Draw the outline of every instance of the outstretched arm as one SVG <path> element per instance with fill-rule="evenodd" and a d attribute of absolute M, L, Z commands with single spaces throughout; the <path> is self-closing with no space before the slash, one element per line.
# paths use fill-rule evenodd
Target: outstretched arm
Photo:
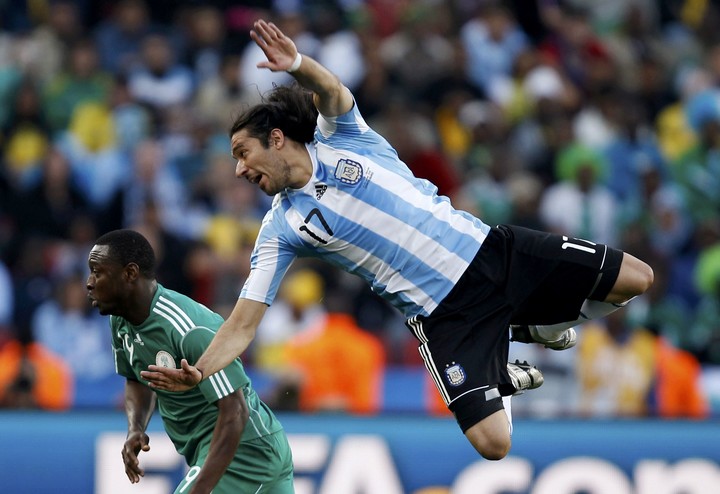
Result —
<path fill-rule="evenodd" d="M 291 74 L 302 86 L 314 93 L 314 102 L 322 116 L 331 117 L 343 114 L 350 110 L 353 104 L 353 98 L 350 92 L 332 72 L 307 55 L 302 55 L 301 64 Z M 286 71 L 292 68 L 298 55 L 298 51 L 292 39 L 284 35 L 276 25 L 262 20 L 257 20 L 249 35 L 263 51 L 268 60 L 258 64 L 258 68 L 265 68 L 275 71 Z"/>
<path fill-rule="evenodd" d="M 148 371 L 141 371 L 141 377 L 149 381 L 149 385 L 154 388 L 172 391 L 182 391 L 192 388 L 202 380 L 224 368 L 245 351 L 254 338 L 256 330 L 267 308 L 266 304 L 246 299 L 240 298 L 229 317 L 221 326 L 209 346 L 194 366 L 189 364 L 185 359 L 181 360 L 181 369 L 173 369 L 152 365 L 148 366 Z"/>

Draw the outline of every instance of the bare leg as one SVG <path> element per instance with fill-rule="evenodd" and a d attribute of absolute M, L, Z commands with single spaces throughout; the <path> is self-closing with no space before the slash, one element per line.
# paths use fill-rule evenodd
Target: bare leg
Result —
<path fill-rule="evenodd" d="M 508 454 L 511 444 L 510 429 L 510 425 L 507 414 L 504 410 L 499 410 L 471 427 L 465 433 L 466 437 L 477 451 L 485 458 L 489 460 L 499 460 L 503 458 Z"/>
<path fill-rule="evenodd" d="M 644 262 L 629 254 L 624 253 L 623 258 L 618 277 L 613 287 L 604 302 L 618 304 L 622 304 L 628 301 L 632 298 L 641 294 L 648 290 L 654 281 L 654 274 L 652 268 Z"/>

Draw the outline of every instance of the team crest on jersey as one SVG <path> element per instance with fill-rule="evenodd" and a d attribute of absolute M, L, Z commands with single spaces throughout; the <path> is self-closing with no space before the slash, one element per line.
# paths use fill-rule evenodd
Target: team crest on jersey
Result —
<path fill-rule="evenodd" d="M 315 191 L 316 199 L 319 201 L 323 196 L 327 189 L 327 185 L 325 184 L 319 183 L 315 185 Z"/>
<path fill-rule="evenodd" d="M 455 386 L 459 386 L 465 382 L 466 378 L 466 374 L 462 366 L 453 362 L 452 365 L 446 366 L 445 373 L 447 379 L 450 385 Z"/>
<path fill-rule="evenodd" d="M 171 368 L 176 368 L 176 364 L 173 357 L 170 353 L 160 350 L 156 355 L 156 365 L 160 367 Z"/>
<path fill-rule="evenodd" d="M 335 171 L 335 176 L 341 183 L 349 185 L 357 185 L 363 177 L 363 169 L 360 163 L 347 159 L 342 159 L 338 161 Z"/>

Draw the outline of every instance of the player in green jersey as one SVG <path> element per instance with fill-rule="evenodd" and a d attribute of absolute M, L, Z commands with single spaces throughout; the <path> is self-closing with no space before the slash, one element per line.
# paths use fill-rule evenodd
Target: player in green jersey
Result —
<path fill-rule="evenodd" d="M 155 253 L 146 238 L 133 230 L 115 230 L 100 237 L 90 251 L 88 261 L 90 272 L 87 282 L 88 299 L 101 314 L 109 315 L 117 373 L 126 378 L 125 406 L 128 422 L 128 435 L 122 451 L 126 474 L 132 483 L 138 482 L 144 473 L 139 465 L 138 454 L 150 448 L 146 429 L 156 405 L 167 433 L 179 453 L 185 457 L 190 470 L 174 492 L 186 494 L 262 493 L 285 494 L 294 492 L 292 456 L 284 429 L 272 412 L 257 396 L 239 358 L 192 389 L 179 393 L 151 389 L 139 374 L 150 364 L 175 368 L 183 358 L 194 363 L 205 350 L 223 321 L 222 317 L 189 297 L 165 288 L 155 280 Z"/>

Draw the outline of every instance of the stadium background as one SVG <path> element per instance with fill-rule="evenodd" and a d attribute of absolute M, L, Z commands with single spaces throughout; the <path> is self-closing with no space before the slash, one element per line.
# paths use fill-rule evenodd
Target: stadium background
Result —
<path fill-rule="evenodd" d="M 514 400 L 517 454 L 542 473 L 551 463 L 542 447 L 522 445 L 523 433 L 558 447 L 555 458 L 602 458 L 621 469 L 639 492 L 661 492 L 654 481 L 639 481 L 638 461 L 670 461 L 663 486 L 668 492 L 720 492 L 716 424 L 720 411 L 720 149 L 720 7 L 711 0 L 506 1 L 458 0 L 280 0 L 276 1 L 32 0 L 0 3 L 0 405 L 6 409 L 40 409 L 32 414 L 4 411 L 2 442 L 23 445 L 6 463 L 13 472 L 34 471 L 73 441 L 63 432 L 85 425 L 87 437 L 74 445 L 90 459 L 74 470 L 83 488 L 92 493 L 113 468 L 112 456 L 103 464 L 102 433 L 124 431 L 119 405 L 122 382 L 113 375 L 106 320 L 89 311 L 83 294 L 87 253 L 97 235 L 114 228 L 133 227 L 149 237 L 160 258 L 158 280 L 227 315 L 247 272 L 249 251 L 269 200 L 246 182 L 234 179 L 226 128 L 238 110 L 289 76 L 254 69 L 260 55 L 247 34 L 254 18 L 272 19 L 296 40 L 299 48 L 331 68 L 353 91 L 366 120 L 390 141 L 417 175 L 429 179 L 458 206 L 474 212 L 489 224 L 510 222 L 611 243 L 650 262 L 657 276 L 654 288 L 617 318 L 580 328 L 580 346 L 562 354 L 513 343 L 510 355 L 536 363 L 546 374 L 546 385 Z M 338 455 L 344 432 L 386 440 L 393 463 L 423 464 L 407 451 L 442 450 L 453 474 L 426 479 L 449 487 L 463 467 L 476 461 L 428 383 L 411 336 L 396 313 L 355 280 L 315 262 L 298 261 L 244 360 L 259 392 L 285 417 L 292 435 L 323 431 L 314 418 L 327 416 L 325 440 Z M 298 351 L 298 337 L 317 326 L 326 312 L 351 314 L 357 326 L 335 340 Z M 356 393 L 345 401 L 313 402 L 302 393 L 296 366 L 317 380 L 333 375 Z M 403 489 L 420 490 L 423 467 L 414 466 L 400 476 Z M 43 492 L 45 475 L 36 475 L 34 484 L 11 484 L 11 492 Z M 342 368 L 343 341 L 365 357 Z M 311 471 L 321 479 L 328 473 L 329 456 Z M 704 482 L 683 485 L 688 471 Z M 685 465 L 687 458 L 708 459 L 710 464 Z M 417 430 L 428 431 L 428 444 L 418 440 Z M 593 438 L 596 447 L 589 450 L 584 437 Z M 530 483 L 512 488 L 530 493 Z"/>

